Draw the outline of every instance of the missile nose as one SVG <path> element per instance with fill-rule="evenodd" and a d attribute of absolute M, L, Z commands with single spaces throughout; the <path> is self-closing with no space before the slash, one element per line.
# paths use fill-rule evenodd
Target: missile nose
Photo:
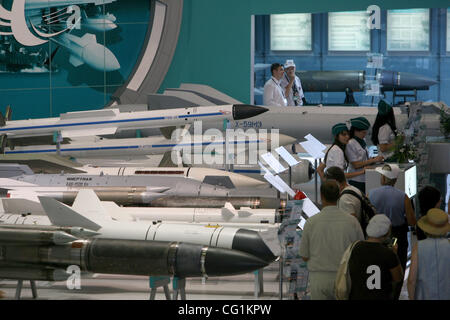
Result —
<path fill-rule="evenodd" d="M 296 138 L 286 135 L 282 134 L 278 134 L 279 144 L 281 146 L 283 146 L 295 143 L 297 140 Z"/>
<path fill-rule="evenodd" d="M 232 245 L 232 249 L 237 250 L 251 254 L 260 259 L 269 263 L 274 261 L 277 258 L 263 240 L 258 232 L 251 230 L 243 229 L 239 229 L 236 233 L 234 237 Z"/>
<path fill-rule="evenodd" d="M 104 67 L 106 72 L 113 71 L 120 69 L 120 65 L 116 57 L 115 56 L 109 49 L 105 48 L 105 63 Z"/>
<path fill-rule="evenodd" d="M 206 253 L 205 266 L 205 271 L 208 276 L 223 276 L 241 274 L 251 272 L 266 267 L 269 263 L 248 253 L 235 250 L 213 247 L 209 247 Z"/>
<path fill-rule="evenodd" d="M 245 119 L 256 116 L 263 113 L 268 111 L 268 109 L 264 107 L 251 105 L 240 104 L 236 104 L 234 105 L 233 106 L 233 119 L 236 120 L 240 120 Z"/>

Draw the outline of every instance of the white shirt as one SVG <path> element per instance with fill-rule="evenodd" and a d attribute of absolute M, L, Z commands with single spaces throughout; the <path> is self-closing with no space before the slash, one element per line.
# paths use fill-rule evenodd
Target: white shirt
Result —
<path fill-rule="evenodd" d="M 381 144 L 388 144 L 392 143 L 395 139 L 395 134 L 387 123 L 379 128 L 378 136 L 379 144 L 377 147 L 378 149 L 378 154 L 383 156 L 385 160 L 386 159 L 390 157 L 395 153 L 391 151 L 384 152 L 381 152 L 381 150 L 379 146 Z"/>
<path fill-rule="evenodd" d="M 347 167 L 345 159 L 344 153 L 340 147 L 336 145 L 334 145 L 329 151 L 327 157 L 325 165 L 326 165 L 326 170 L 327 168 L 335 166 L 341 168 L 345 173 Z"/>
<path fill-rule="evenodd" d="M 362 168 L 356 169 L 355 169 L 351 163 L 351 162 L 355 162 L 364 161 L 368 160 L 368 153 L 367 148 L 363 148 L 359 143 L 358 141 L 352 138 L 348 142 L 346 146 L 346 148 L 345 153 L 349 162 L 348 172 L 354 172 L 362 170 Z M 353 178 L 349 179 L 351 180 L 365 183 L 365 174 L 364 174 L 353 177 Z"/>
<path fill-rule="evenodd" d="M 300 77 L 295 76 L 295 79 L 291 89 L 287 97 L 287 105 L 290 106 L 296 106 L 294 100 L 294 92 L 293 87 L 296 86 L 298 91 L 298 95 L 297 106 L 302 106 L 303 104 L 302 98 L 304 98 L 304 93 L 302 89 L 301 82 L 299 78 Z M 286 72 L 280 82 L 281 87 L 285 90 L 289 83 L 289 80 L 287 75 Z"/>
<path fill-rule="evenodd" d="M 275 78 L 273 76 L 265 83 L 264 90 L 263 101 L 263 105 L 268 106 L 287 106 L 287 99 L 285 98 L 284 91 L 280 85 L 280 81 L 279 81 Z"/>
<path fill-rule="evenodd" d="M 357 198 L 354 196 L 350 194 L 342 194 L 338 200 L 337 205 L 341 210 L 349 214 L 355 214 L 359 222 L 360 220 L 361 222 L 361 201 Z M 362 194 L 360 190 L 353 186 L 350 185 L 343 189 L 341 193 L 345 191 L 346 190 L 351 190 L 353 191 L 361 197 L 362 197 Z"/>

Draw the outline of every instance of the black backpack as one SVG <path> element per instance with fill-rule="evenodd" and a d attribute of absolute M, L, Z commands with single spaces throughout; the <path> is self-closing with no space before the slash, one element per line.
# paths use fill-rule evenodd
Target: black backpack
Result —
<path fill-rule="evenodd" d="M 344 194 L 349 194 L 359 199 L 359 200 L 361 204 L 361 219 L 360 224 L 364 234 L 366 237 L 366 228 L 371 218 L 378 213 L 376 209 L 365 194 L 362 194 L 362 197 L 354 191 L 352 190 L 347 189 L 342 192 L 340 196 Z"/>

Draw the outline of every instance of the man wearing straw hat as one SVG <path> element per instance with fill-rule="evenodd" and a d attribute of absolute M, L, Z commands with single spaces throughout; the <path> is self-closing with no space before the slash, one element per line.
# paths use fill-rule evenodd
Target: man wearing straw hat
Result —
<path fill-rule="evenodd" d="M 442 210 L 437 208 L 433 208 L 428 211 L 426 215 L 419 219 L 418 226 L 427 234 L 427 239 L 419 241 L 413 247 L 408 280 L 407 285 L 410 300 L 450 300 L 450 240 L 447 238 L 450 231 L 449 216 Z"/>

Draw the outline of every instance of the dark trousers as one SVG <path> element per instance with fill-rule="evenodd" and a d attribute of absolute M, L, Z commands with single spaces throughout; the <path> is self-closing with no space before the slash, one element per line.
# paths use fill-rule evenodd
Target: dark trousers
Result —
<path fill-rule="evenodd" d="M 397 238 L 398 249 L 397 254 L 404 272 L 406 267 L 407 258 L 408 242 L 407 238 L 408 228 L 407 224 L 400 226 L 393 226 L 391 236 Z"/>
<path fill-rule="evenodd" d="M 365 182 L 360 182 L 352 180 L 348 180 L 348 183 L 353 186 L 357 188 L 364 194 L 366 194 L 365 189 L 366 189 L 365 186 Z"/>

